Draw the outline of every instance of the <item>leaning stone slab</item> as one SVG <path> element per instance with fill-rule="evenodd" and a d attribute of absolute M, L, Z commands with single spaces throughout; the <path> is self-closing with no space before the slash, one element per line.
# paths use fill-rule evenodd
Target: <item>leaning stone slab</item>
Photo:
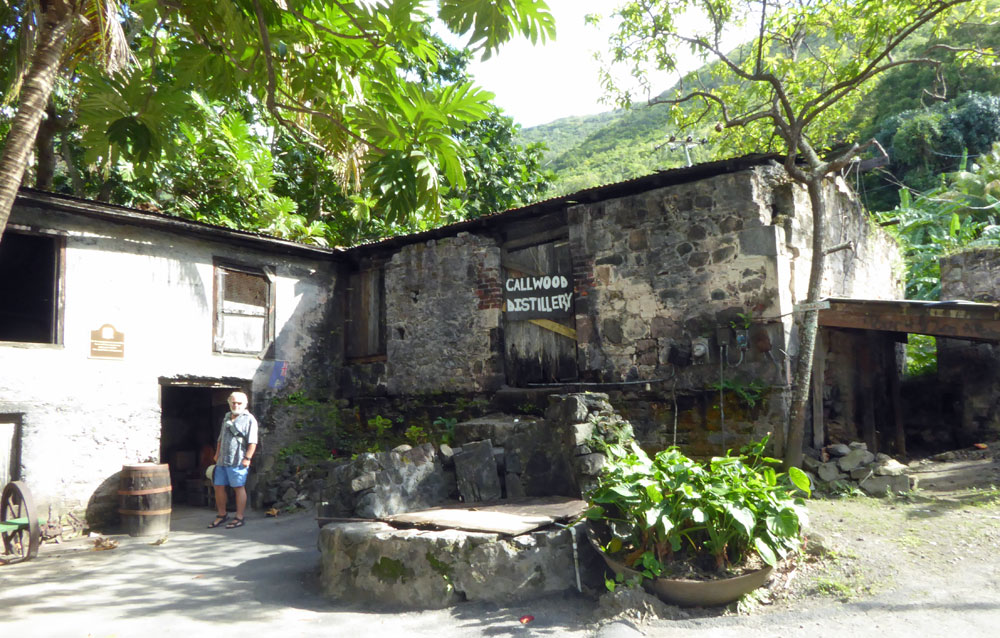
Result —
<path fill-rule="evenodd" d="M 593 422 L 585 422 L 571 425 L 574 445 L 579 446 L 584 445 L 593 436 L 595 427 Z"/>
<path fill-rule="evenodd" d="M 803 469 L 814 472 L 817 471 L 821 463 L 822 462 L 810 456 L 803 456 Z"/>
<path fill-rule="evenodd" d="M 605 455 L 601 453 L 593 453 L 576 457 L 577 468 L 579 473 L 588 476 L 595 476 L 599 475 L 601 470 L 604 466 L 606 459 Z"/>
<path fill-rule="evenodd" d="M 351 480 L 351 488 L 353 492 L 361 492 L 367 489 L 375 488 L 377 478 L 375 472 L 366 472 Z"/>
<path fill-rule="evenodd" d="M 485 440 L 464 444 L 462 452 L 454 456 L 458 489 L 464 501 L 468 503 L 501 499 L 501 489 L 497 467 L 493 451 L 493 446 L 491 440 Z"/>
<path fill-rule="evenodd" d="M 874 475 L 873 466 L 861 466 L 850 471 L 849 474 L 852 480 L 862 480 Z"/>
<path fill-rule="evenodd" d="M 827 482 L 835 481 L 839 479 L 846 478 L 847 475 L 841 472 L 838 467 L 836 462 L 828 462 L 820 465 L 817 470 L 817 474 L 820 480 Z"/>
<path fill-rule="evenodd" d="M 531 417 L 514 417 L 502 414 L 495 414 L 455 424 L 454 440 L 459 446 L 471 442 L 489 439 L 498 447 L 506 447 L 510 437 L 526 423 L 535 420 Z"/>
<path fill-rule="evenodd" d="M 894 459 L 890 458 L 877 463 L 874 467 L 874 473 L 879 476 L 898 476 L 904 474 L 908 468 Z"/>
<path fill-rule="evenodd" d="M 837 457 L 841 457 L 846 455 L 850 452 L 851 448 L 844 444 L 832 444 L 827 449 L 831 456 Z"/>
<path fill-rule="evenodd" d="M 885 496 L 888 490 L 895 493 L 908 491 L 911 487 L 909 477 L 904 475 L 898 476 L 875 476 L 860 482 L 859 487 L 871 496 Z"/>
<path fill-rule="evenodd" d="M 571 534 L 565 529 L 544 530 L 511 538 L 495 534 L 464 532 L 456 530 L 428 531 L 396 529 L 383 522 L 340 522 L 326 525 L 320 532 L 318 546 L 321 553 L 321 587 L 324 595 L 334 600 L 365 605 L 417 608 L 443 608 L 464 600 L 509 603 L 576 587 Z"/>
<path fill-rule="evenodd" d="M 875 456 L 866 450 L 860 449 L 852 449 L 848 454 L 838 459 L 837 464 L 841 471 L 845 472 L 849 472 L 862 466 L 867 465 L 874 461 Z"/>
<path fill-rule="evenodd" d="M 586 422 L 589 412 L 587 403 L 584 397 L 578 394 L 572 394 L 570 395 L 554 395 L 549 398 L 550 404 L 545 413 L 546 419 L 552 422 L 566 425 Z"/>

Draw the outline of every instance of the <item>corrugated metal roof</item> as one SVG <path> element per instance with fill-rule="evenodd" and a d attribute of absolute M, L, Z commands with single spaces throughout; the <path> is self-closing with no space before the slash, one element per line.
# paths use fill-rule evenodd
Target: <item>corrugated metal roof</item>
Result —
<path fill-rule="evenodd" d="M 754 154 L 741 157 L 715 161 L 661 171 L 629 180 L 589 188 L 569 194 L 537 202 L 521 207 L 451 224 L 422 232 L 383 239 L 350 247 L 350 252 L 366 252 L 370 250 L 391 248 L 454 235 L 493 226 L 499 223 L 552 212 L 577 204 L 593 203 L 641 193 L 655 189 L 740 171 L 759 166 L 782 161 L 784 157 L 777 154 Z"/>
<path fill-rule="evenodd" d="M 200 236 L 274 251 L 314 256 L 348 255 L 388 249 L 487 228 L 517 219 L 555 212 L 576 204 L 593 203 L 641 193 L 658 188 L 694 181 L 727 173 L 736 172 L 782 160 L 782 156 L 774 154 L 756 154 L 661 171 L 629 180 L 589 188 L 566 195 L 416 233 L 387 238 L 346 248 L 339 247 L 329 248 L 303 244 L 274 237 L 263 233 L 233 229 L 213 224 L 186 219 L 163 213 L 143 210 L 27 188 L 21 188 L 17 197 L 18 203 L 71 212 L 95 218 L 122 221 L 188 235 Z"/>
<path fill-rule="evenodd" d="M 328 248 L 300 243 L 274 237 L 263 233 L 238 230 L 204 222 L 186 219 L 164 213 L 148 211 L 60 194 L 22 187 L 19 191 L 15 203 L 24 206 L 35 206 L 47 209 L 73 213 L 92 218 L 124 222 L 190 236 L 209 237 L 214 240 L 250 246 L 275 252 L 313 256 L 330 256 L 345 251 L 340 248 Z"/>

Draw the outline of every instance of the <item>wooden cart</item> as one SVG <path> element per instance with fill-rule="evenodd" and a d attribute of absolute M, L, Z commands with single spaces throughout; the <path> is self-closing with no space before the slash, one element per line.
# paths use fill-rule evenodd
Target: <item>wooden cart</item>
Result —
<path fill-rule="evenodd" d="M 9 562 L 25 561 L 37 555 L 41 539 L 41 527 L 31 495 L 26 485 L 20 481 L 12 481 L 4 487 L 0 501 L 0 533 L 6 555 L 13 555 Z"/>

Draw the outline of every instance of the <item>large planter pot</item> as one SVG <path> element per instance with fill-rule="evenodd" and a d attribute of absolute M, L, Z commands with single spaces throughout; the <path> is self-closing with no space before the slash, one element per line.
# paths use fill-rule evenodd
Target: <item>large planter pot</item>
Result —
<path fill-rule="evenodd" d="M 718 606 L 727 604 L 737 600 L 745 594 L 765 584 L 774 568 L 767 567 L 739 576 L 709 580 L 669 579 L 670 578 L 641 579 L 645 588 L 666 603 L 684 607 L 707 606 Z M 623 574 L 626 578 L 641 577 L 640 573 L 602 551 L 600 546 L 593 537 L 592 533 L 588 533 L 588 538 L 595 549 L 603 558 L 608 567 L 616 574 Z"/>

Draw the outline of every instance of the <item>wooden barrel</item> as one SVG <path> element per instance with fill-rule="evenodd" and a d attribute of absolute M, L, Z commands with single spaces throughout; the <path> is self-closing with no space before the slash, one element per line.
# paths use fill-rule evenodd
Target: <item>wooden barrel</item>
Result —
<path fill-rule="evenodd" d="M 119 495 L 119 510 L 124 530 L 131 536 L 141 536 L 164 535 L 169 532 L 171 511 L 171 495 L 172 489 L 168 464 L 145 464 L 124 465 L 121 473 Z"/>

